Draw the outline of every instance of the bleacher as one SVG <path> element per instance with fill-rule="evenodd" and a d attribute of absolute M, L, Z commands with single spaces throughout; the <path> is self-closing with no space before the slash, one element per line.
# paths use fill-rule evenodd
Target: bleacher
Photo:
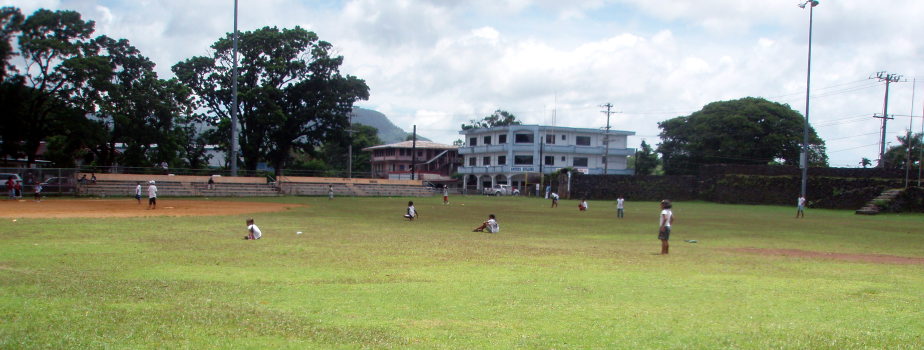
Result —
<path fill-rule="evenodd" d="M 328 196 L 328 189 L 332 186 L 335 196 L 371 196 L 394 197 L 425 197 L 434 195 L 436 191 L 423 185 L 420 180 L 355 179 L 310 177 L 296 177 L 282 176 L 279 180 L 280 191 L 287 195 Z"/>
<path fill-rule="evenodd" d="M 215 183 L 212 189 L 208 188 L 208 176 L 143 175 L 139 174 L 96 174 L 96 182 L 89 181 L 91 174 L 86 174 L 88 180 L 82 184 L 78 184 L 78 194 L 83 195 L 104 197 L 117 196 L 127 196 L 131 197 L 135 195 L 135 188 L 138 183 L 142 184 L 142 196 L 146 198 L 147 194 L 148 181 L 154 180 L 158 190 L 158 196 L 169 197 L 179 196 L 186 197 L 203 196 L 226 197 L 275 196 L 281 195 L 278 190 L 273 184 L 266 183 L 266 179 L 258 177 L 213 177 Z M 77 174 L 79 179 L 83 174 Z"/>

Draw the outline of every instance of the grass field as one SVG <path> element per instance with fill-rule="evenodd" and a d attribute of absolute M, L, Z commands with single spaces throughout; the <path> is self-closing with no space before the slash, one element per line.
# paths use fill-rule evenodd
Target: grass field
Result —
<path fill-rule="evenodd" d="M 794 220 L 794 207 L 742 206 L 677 202 L 670 256 L 658 255 L 656 202 L 627 202 L 626 219 L 616 220 L 614 202 L 591 201 L 589 212 L 579 213 L 576 201 L 562 201 L 560 208 L 550 210 L 548 201 L 520 198 L 454 197 L 452 205 L 442 206 L 440 197 L 414 199 L 421 219 L 408 223 L 401 218 L 408 198 L 315 198 L 293 197 L 239 200 L 301 203 L 307 205 L 282 212 L 253 214 L 265 239 L 244 242 L 246 215 L 189 217 L 30 219 L 2 219 L 0 233 L 0 349 L 39 348 L 168 348 L 343 348 L 534 348 L 543 349 L 664 348 L 921 349 L 924 339 L 924 214 L 859 216 L 847 211 L 809 210 L 805 219 Z M 498 215 L 501 234 L 470 232 L 490 213 Z M 884 255 L 918 258 L 900 262 L 878 261 Z"/>

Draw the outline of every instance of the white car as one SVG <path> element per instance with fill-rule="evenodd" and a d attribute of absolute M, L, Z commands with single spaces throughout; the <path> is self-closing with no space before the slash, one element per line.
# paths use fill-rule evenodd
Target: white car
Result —
<path fill-rule="evenodd" d="M 485 195 L 501 196 L 504 195 L 513 195 L 518 196 L 520 193 L 518 189 L 512 189 L 507 185 L 496 185 L 493 187 L 488 188 L 488 187 L 484 188 L 483 193 Z"/>

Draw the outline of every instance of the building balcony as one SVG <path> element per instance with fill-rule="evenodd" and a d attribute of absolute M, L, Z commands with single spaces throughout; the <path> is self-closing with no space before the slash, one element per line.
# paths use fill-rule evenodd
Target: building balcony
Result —
<path fill-rule="evenodd" d="M 479 146 L 459 147 L 458 151 L 460 155 L 470 154 L 493 153 L 506 152 L 506 148 L 507 144 L 499 144 L 497 145 L 485 145 Z"/>
<path fill-rule="evenodd" d="M 540 172 L 540 165 L 505 165 L 503 166 L 490 166 L 458 167 L 458 174 L 471 174 L 475 175 L 490 174 L 505 174 L 528 173 Z M 599 175 L 604 173 L 604 168 L 599 168 L 573 167 L 580 172 L 591 175 Z M 612 169 L 607 169 L 607 174 L 612 175 L 631 175 L 635 173 L 633 169 Z M 542 173 L 550 174 L 558 171 L 565 167 L 559 166 L 541 166 Z"/>

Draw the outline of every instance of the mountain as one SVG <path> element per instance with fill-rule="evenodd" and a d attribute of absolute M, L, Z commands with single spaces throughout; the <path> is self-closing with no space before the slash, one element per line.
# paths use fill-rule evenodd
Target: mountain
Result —
<path fill-rule="evenodd" d="M 362 108 L 358 107 L 354 107 L 353 112 L 353 123 L 375 127 L 378 131 L 378 137 L 386 144 L 395 143 L 404 141 L 410 133 L 396 126 L 383 114 L 377 111 Z M 430 141 L 419 134 L 417 136 L 418 140 Z"/>

